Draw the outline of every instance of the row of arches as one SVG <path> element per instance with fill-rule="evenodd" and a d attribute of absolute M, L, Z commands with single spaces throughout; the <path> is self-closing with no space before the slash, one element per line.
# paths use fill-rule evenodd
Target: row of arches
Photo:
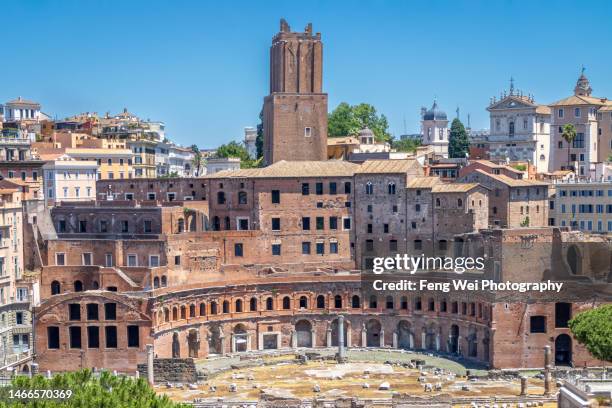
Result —
<path fill-rule="evenodd" d="M 253 296 L 246 299 L 240 298 L 220 300 L 214 299 L 181 305 L 162 306 L 157 312 L 157 324 L 199 317 L 204 317 L 212 315 L 267 311 L 298 310 L 352 309 L 356 310 L 367 309 L 382 312 L 386 310 L 398 310 L 402 311 L 443 313 L 467 316 L 477 319 L 489 320 L 491 306 L 480 303 L 470 302 L 449 301 L 446 299 L 438 300 L 432 297 L 427 298 L 415 297 L 410 299 L 406 296 L 395 297 L 389 295 L 382 298 L 376 295 L 371 295 L 364 302 L 360 294 L 336 295 L 311 295 L 302 294 L 295 296 L 285 295 L 281 297 L 266 294 L 262 297 Z M 162 286 L 164 281 L 162 276 Z"/>

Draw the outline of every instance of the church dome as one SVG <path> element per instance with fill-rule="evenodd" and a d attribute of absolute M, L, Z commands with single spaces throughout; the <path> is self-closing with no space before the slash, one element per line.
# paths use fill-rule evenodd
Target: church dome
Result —
<path fill-rule="evenodd" d="M 434 101 L 432 108 L 426 111 L 423 116 L 423 120 L 447 120 L 447 114 L 443 111 L 439 109 L 436 101 Z"/>
<path fill-rule="evenodd" d="M 374 137 L 374 134 L 367 126 L 359 131 L 359 137 Z"/>

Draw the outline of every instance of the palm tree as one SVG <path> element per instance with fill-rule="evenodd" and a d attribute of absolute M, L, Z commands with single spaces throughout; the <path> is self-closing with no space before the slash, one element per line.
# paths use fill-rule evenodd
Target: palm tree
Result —
<path fill-rule="evenodd" d="M 192 161 L 193 165 L 195 168 L 195 176 L 197 177 L 199 176 L 202 165 L 202 156 L 200 151 L 197 145 L 194 144 L 190 147 L 194 154 L 194 157 Z"/>
<path fill-rule="evenodd" d="M 563 130 L 561 136 L 567 143 L 568 147 L 568 170 L 571 166 L 570 165 L 570 149 L 576 137 L 576 130 L 573 124 L 568 124 L 564 125 Z"/>

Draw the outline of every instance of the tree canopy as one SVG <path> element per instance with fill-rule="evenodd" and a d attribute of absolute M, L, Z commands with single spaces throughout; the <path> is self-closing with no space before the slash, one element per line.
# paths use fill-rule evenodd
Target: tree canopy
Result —
<path fill-rule="evenodd" d="M 50 380 L 39 374 L 31 378 L 24 376 L 17 376 L 12 379 L 10 387 L 0 387 L 0 408 L 8 407 L 43 408 L 113 408 L 117 407 L 132 408 L 148 407 L 157 408 L 186 408 L 186 405 L 174 403 L 167 396 L 158 396 L 142 377 L 136 380 L 125 376 L 114 376 L 106 371 L 101 372 L 99 377 L 93 375 L 89 369 L 75 372 L 55 375 Z M 11 389 L 14 393 L 25 390 L 50 390 L 72 390 L 71 398 L 57 399 L 32 399 L 19 401 L 9 399 Z"/>
<path fill-rule="evenodd" d="M 388 122 L 385 114 L 378 114 L 376 108 L 369 104 L 363 103 L 356 105 L 350 105 L 345 102 L 341 102 L 328 116 L 328 137 L 356 136 L 362 128 L 368 127 L 374 134 L 377 141 L 381 142 L 390 140 L 391 136 L 388 130 Z"/>
<path fill-rule="evenodd" d="M 411 138 L 403 139 L 395 139 L 393 138 L 390 140 L 392 148 L 399 152 L 415 152 L 417 147 L 421 145 L 421 141 L 417 139 L 409 139 Z"/>
<path fill-rule="evenodd" d="M 569 321 L 569 327 L 572 332 L 579 343 L 583 344 L 592 355 L 596 358 L 603 361 L 612 361 L 612 304 L 608 304 L 577 314 L 574 318 Z"/>
<path fill-rule="evenodd" d="M 241 168 L 248 168 L 257 167 L 261 160 L 259 159 L 255 160 L 251 159 L 244 144 L 235 141 L 231 141 L 218 147 L 216 151 L 216 156 L 220 158 L 239 158 L 241 161 Z"/>
<path fill-rule="evenodd" d="M 469 151 L 469 141 L 466 129 L 462 123 L 457 117 L 452 121 L 451 128 L 449 138 L 449 158 L 466 158 Z"/>

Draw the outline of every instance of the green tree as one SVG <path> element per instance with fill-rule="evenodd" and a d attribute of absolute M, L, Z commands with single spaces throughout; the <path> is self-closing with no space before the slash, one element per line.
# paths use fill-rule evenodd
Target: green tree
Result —
<path fill-rule="evenodd" d="M 416 139 L 402 139 L 398 140 L 391 138 L 391 147 L 399 152 L 415 152 L 418 146 L 422 145 L 421 144 L 420 140 Z"/>
<path fill-rule="evenodd" d="M 388 121 L 384 114 L 378 114 L 376 108 L 369 104 L 363 103 L 356 105 L 350 105 L 345 102 L 341 102 L 328 116 L 328 137 L 356 136 L 360 130 L 366 127 L 372 130 L 377 141 L 389 141 L 392 137 L 388 131 Z"/>
<path fill-rule="evenodd" d="M 141 407 L 163 408 L 186 407 L 186 405 L 174 403 L 167 396 L 157 396 L 154 390 L 148 385 L 144 379 L 133 379 L 123 376 L 114 376 L 106 371 L 101 372 L 99 377 L 94 376 L 90 370 L 83 370 L 75 372 L 55 375 L 50 380 L 38 374 L 31 378 L 24 376 L 18 376 L 13 378 L 9 387 L 0 387 L 0 408 L 11 407 L 38 408 L 101 408 L 124 407 L 134 408 Z M 11 390 L 15 393 L 19 390 L 44 390 L 44 389 L 67 390 L 73 391 L 70 398 L 58 399 L 32 399 L 14 403 L 9 398 Z"/>
<path fill-rule="evenodd" d="M 569 327 L 572 332 L 579 343 L 583 344 L 594 357 L 602 361 L 612 361 L 612 304 L 608 304 L 580 313 L 569 321 Z"/>
<path fill-rule="evenodd" d="M 229 157 L 238 158 L 241 160 L 241 168 L 248 168 L 257 167 L 261 163 L 261 159 L 253 160 L 250 158 L 246 148 L 244 144 L 234 141 L 228 143 L 218 147 L 216 152 L 216 156 L 220 158 L 231 158 Z"/>
<path fill-rule="evenodd" d="M 573 124 L 567 124 L 563 126 L 563 130 L 561 136 L 565 140 L 567 144 L 567 159 L 568 169 L 573 169 L 570 163 L 570 150 L 573 143 L 576 137 L 576 130 Z"/>
<path fill-rule="evenodd" d="M 469 141 L 467 133 L 464 126 L 461 121 L 457 117 L 452 121 L 451 128 L 449 138 L 449 158 L 465 158 L 469 152 Z"/>
<path fill-rule="evenodd" d="M 194 153 L 194 157 L 192 160 L 192 164 L 195 170 L 195 175 L 197 178 L 200 174 L 203 163 L 203 160 L 202 155 L 197 145 L 193 144 L 191 147 L 192 152 Z"/>

